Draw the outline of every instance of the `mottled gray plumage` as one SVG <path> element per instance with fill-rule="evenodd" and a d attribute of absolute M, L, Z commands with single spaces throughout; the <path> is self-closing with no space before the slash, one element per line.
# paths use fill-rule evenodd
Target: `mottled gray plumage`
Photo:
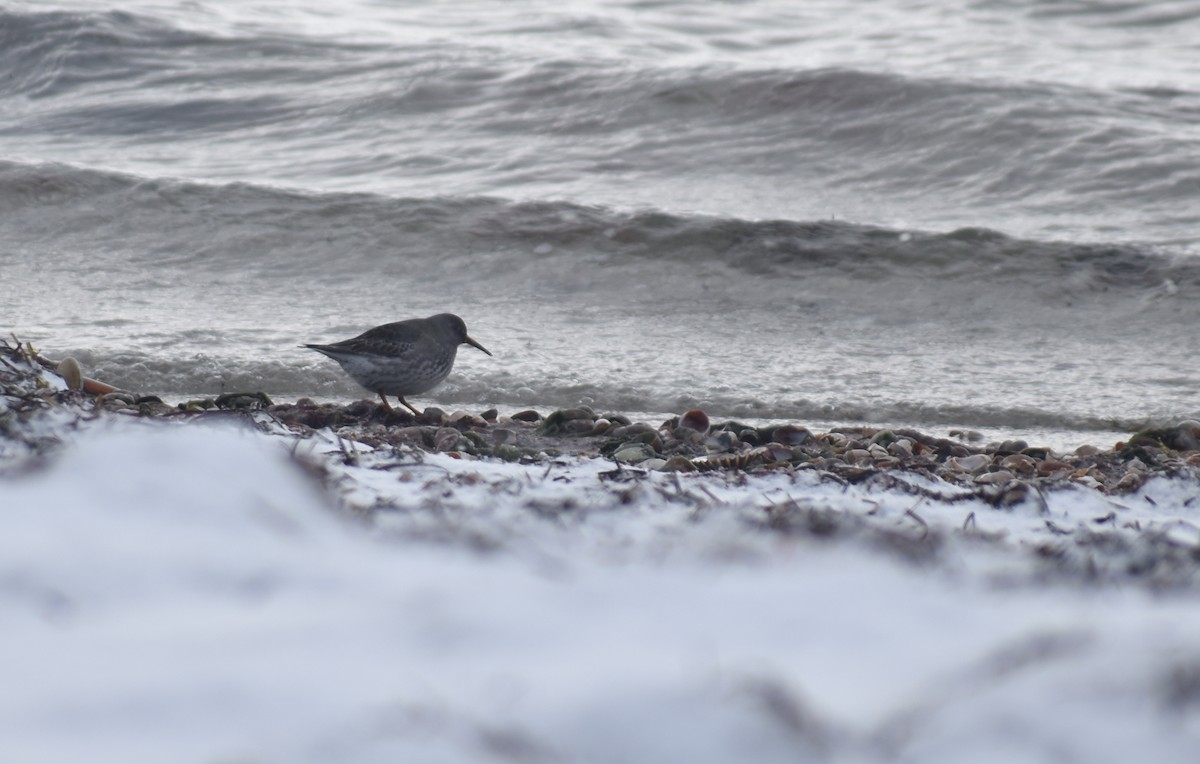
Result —
<path fill-rule="evenodd" d="M 438 314 L 428 318 L 408 320 L 377 326 L 353 338 L 327 345 L 307 344 L 302 346 L 321 353 L 336 361 L 348 375 L 365 388 L 379 395 L 385 408 L 392 411 L 385 395 L 396 395 L 402 404 L 419 416 L 419 412 L 405 400 L 405 396 L 423 393 L 440 384 L 452 370 L 459 344 L 472 345 L 490 356 L 490 352 L 469 336 L 462 318 L 452 314 Z"/>

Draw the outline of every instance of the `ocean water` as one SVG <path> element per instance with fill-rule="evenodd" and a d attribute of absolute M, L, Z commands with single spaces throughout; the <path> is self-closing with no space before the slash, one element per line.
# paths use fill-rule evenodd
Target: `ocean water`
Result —
<path fill-rule="evenodd" d="M 1149 423 L 1200 417 L 1200 226 L 1200 4 L 1027 2 L 727 3 L 596 2 L 326 3 L 312 0 L 68 3 L 0 1 L 0 327 L 52 356 L 76 355 L 91 376 L 137 391 L 178 398 L 257 389 L 276 397 L 367 398 L 333 363 L 297 345 L 343 339 L 379 323 L 447 311 L 458 313 L 494 358 L 464 347 L 451 379 L 418 402 L 446 406 L 554 407 L 585 402 L 602 409 L 666 414 L 702 405 L 712 416 L 973 429 L 1059 443 L 1102 442 Z"/>

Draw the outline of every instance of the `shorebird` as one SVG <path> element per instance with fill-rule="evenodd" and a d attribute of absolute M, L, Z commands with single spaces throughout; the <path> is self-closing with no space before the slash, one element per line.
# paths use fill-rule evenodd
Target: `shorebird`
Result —
<path fill-rule="evenodd" d="M 349 376 L 366 389 L 379 395 L 386 411 L 393 412 L 386 395 L 397 396 L 400 403 L 419 416 L 420 412 L 405 400 L 405 396 L 423 393 L 435 387 L 447 377 L 453 366 L 459 344 L 468 344 L 491 356 L 490 352 L 467 334 L 465 323 L 459 316 L 446 313 L 425 318 L 404 320 L 375 327 L 353 338 L 330 344 L 305 344 L 301 346 L 323 354 L 336 361 Z"/>

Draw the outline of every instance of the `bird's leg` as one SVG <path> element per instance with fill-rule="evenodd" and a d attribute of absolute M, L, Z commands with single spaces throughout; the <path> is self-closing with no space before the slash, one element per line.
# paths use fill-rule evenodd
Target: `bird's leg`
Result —
<path fill-rule="evenodd" d="M 383 408 L 389 413 L 394 412 L 388 401 L 386 397 L 383 393 L 379 393 L 382 403 Z"/>
<path fill-rule="evenodd" d="M 397 396 L 400 403 L 412 411 L 414 415 L 418 417 L 422 416 L 422 412 L 417 409 L 410 404 L 405 400 L 403 396 Z"/>

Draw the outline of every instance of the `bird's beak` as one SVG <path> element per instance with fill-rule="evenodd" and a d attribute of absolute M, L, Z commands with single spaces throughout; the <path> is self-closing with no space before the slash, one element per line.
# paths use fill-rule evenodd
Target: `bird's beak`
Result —
<path fill-rule="evenodd" d="M 465 344 L 468 344 L 480 350 L 486 354 L 492 357 L 492 354 L 478 342 L 468 336 L 464 339 Z"/>

